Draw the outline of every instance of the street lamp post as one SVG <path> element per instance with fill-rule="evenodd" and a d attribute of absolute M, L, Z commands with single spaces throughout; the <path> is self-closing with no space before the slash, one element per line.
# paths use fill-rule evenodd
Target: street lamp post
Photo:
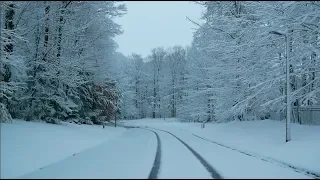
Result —
<path fill-rule="evenodd" d="M 289 63 L 289 42 L 288 35 L 284 33 L 282 33 L 275 31 L 271 31 L 268 33 L 273 34 L 283 36 L 285 37 L 286 45 L 286 90 L 287 88 L 286 95 L 286 132 L 286 142 L 290 141 L 291 139 L 291 130 L 290 126 L 291 120 L 291 105 L 290 88 L 290 79 L 289 72 L 290 74 Z"/>

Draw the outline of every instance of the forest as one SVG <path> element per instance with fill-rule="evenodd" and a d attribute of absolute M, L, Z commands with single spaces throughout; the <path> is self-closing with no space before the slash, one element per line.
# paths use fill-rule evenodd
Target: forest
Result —
<path fill-rule="evenodd" d="M 0 74 L 0 122 L 9 122 L 13 119 L 23 119 L 27 121 L 43 121 L 56 124 L 63 121 L 85 124 L 99 124 L 114 118 L 124 119 L 163 118 L 175 117 L 184 121 L 207 122 L 220 122 L 274 119 L 285 120 L 286 100 L 286 58 L 289 63 L 290 91 L 293 122 L 301 124 L 320 124 L 320 8 L 320 1 L 194 1 L 203 7 L 202 23 L 187 17 L 185 20 L 196 25 L 192 43 L 188 46 L 154 47 L 147 58 L 135 53 L 128 57 L 117 51 L 118 46 L 114 38 L 124 32 L 120 24 L 115 23 L 114 19 L 125 15 L 129 11 L 123 2 L 107 1 L 20 1 L 1 1 L 1 51 Z"/>

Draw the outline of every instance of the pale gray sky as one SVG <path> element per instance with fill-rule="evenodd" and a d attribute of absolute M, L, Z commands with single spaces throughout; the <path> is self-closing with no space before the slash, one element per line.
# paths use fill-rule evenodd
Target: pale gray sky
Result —
<path fill-rule="evenodd" d="M 128 10 L 127 14 L 120 18 L 114 19 L 118 24 L 122 25 L 124 32 L 123 34 L 115 38 L 119 46 L 118 51 L 127 56 L 133 53 L 141 54 L 144 58 L 150 53 L 152 48 L 161 46 L 165 48 L 176 45 L 190 45 L 194 30 L 191 28 L 196 28 L 196 26 L 186 19 L 186 16 L 198 22 L 202 12 L 202 8 L 201 6 L 190 1 L 126 1 L 127 9 Z"/>

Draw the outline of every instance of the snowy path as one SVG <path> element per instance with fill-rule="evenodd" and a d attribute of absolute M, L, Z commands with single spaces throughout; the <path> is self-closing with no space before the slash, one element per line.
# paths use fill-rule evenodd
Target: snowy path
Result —
<path fill-rule="evenodd" d="M 199 158 L 194 155 L 190 149 L 176 138 L 169 133 L 153 129 L 151 130 L 155 131 L 159 135 L 162 143 L 162 158 L 160 168 L 159 178 L 163 179 L 170 178 L 212 178 L 208 171 L 206 169 L 206 164 L 199 160 Z"/>
<path fill-rule="evenodd" d="M 211 164 L 212 164 L 221 175 L 222 177 L 227 178 L 290 178 L 295 179 L 300 178 L 307 179 L 311 179 L 312 177 L 296 172 L 289 168 L 281 167 L 271 163 L 263 161 L 254 157 L 250 157 L 235 151 L 216 145 L 204 140 L 202 140 L 194 136 L 190 133 L 174 128 L 160 128 L 175 134 L 179 138 L 186 142 L 189 145 L 203 157 Z"/>

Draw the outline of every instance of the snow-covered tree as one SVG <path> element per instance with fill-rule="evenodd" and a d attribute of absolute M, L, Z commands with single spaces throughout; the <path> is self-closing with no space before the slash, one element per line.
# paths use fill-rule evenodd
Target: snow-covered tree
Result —
<path fill-rule="evenodd" d="M 44 120 L 48 122 L 57 123 L 61 120 L 67 120 L 73 118 L 77 118 L 88 123 L 96 116 L 107 110 L 114 114 L 114 107 L 109 104 L 117 104 L 119 97 L 115 95 L 111 96 L 117 87 L 106 82 L 112 81 L 112 71 L 109 66 L 112 62 L 117 45 L 113 38 L 122 33 L 120 25 L 116 24 L 113 19 L 123 15 L 126 11 L 125 5 L 117 2 L 85 2 L 63 1 L 59 2 L 1 2 L 1 8 L 7 9 L 5 14 L 1 10 L 1 19 L 7 19 L 7 23 L 0 22 L 7 25 L 1 27 L 1 39 L 6 45 L 1 48 L 1 76 L 4 84 L 6 95 L 9 91 L 15 99 L 5 103 L 14 118 L 23 118 L 29 120 Z M 18 88 L 17 81 L 23 86 L 18 90 L 12 91 Z M 14 89 L 9 87 L 15 82 Z M 103 86 L 104 90 L 98 89 Z"/>

